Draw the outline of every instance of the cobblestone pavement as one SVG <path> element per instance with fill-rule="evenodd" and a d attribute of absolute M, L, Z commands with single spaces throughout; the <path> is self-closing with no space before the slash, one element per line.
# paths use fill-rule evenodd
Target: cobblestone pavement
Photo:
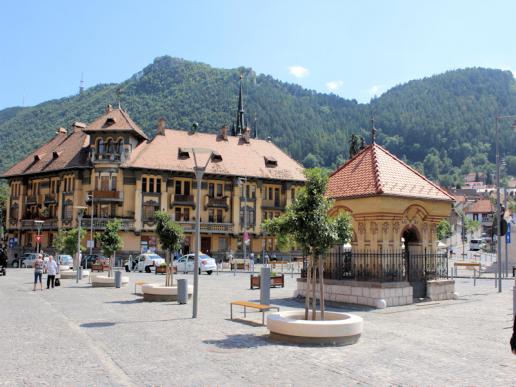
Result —
<path fill-rule="evenodd" d="M 308 386 L 331 385 L 463 385 L 516 386 L 516 356 L 512 355 L 508 344 L 512 330 L 512 282 L 506 281 L 503 294 L 496 293 L 493 280 L 479 280 L 475 288 L 470 280 L 458 279 L 457 287 L 461 299 L 453 301 L 431 302 L 382 310 L 343 308 L 364 317 L 364 332 L 358 343 L 352 346 L 327 348 L 282 345 L 269 340 L 266 328 L 253 324 L 229 320 L 229 301 L 234 300 L 258 300 L 260 290 L 249 290 L 249 275 L 227 273 L 200 277 L 199 319 L 191 320 L 191 303 L 184 305 L 173 303 L 144 303 L 133 293 L 135 279 L 143 279 L 152 282 L 164 282 L 164 278 L 151 274 L 130 274 L 130 284 L 122 289 L 104 288 L 91 288 L 85 279 L 77 286 L 74 280 L 62 280 L 62 286 L 53 290 L 31 292 L 32 271 L 24 269 L 10 269 L 6 277 L 0 277 L 0 385 L 96 386 L 113 385 L 227 385 L 231 386 L 254 385 Z M 287 276 L 286 287 L 271 290 L 272 303 L 284 310 L 303 307 L 301 303 L 291 298 L 295 287 L 295 280 Z M 250 319 L 260 322 L 260 314 L 253 313 Z"/>

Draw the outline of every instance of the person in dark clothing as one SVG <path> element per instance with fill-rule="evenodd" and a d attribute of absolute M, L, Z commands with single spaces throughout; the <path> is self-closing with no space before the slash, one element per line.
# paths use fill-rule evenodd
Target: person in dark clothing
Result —
<path fill-rule="evenodd" d="M 512 353 L 516 355 L 516 316 L 514 316 L 513 327 L 513 333 L 510 342 Z"/>

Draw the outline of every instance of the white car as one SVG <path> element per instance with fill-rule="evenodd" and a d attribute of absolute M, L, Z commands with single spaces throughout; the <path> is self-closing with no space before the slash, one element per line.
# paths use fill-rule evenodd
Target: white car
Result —
<path fill-rule="evenodd" d="M 153 253 L 147 253 L 139 255 L 136 259 L 137 259 L 137 271 L 141 272 L 145 271 L 145 272 L 149 273 L 157 267 L 164 263 L 165 263 L 165 259 L 158 255 Z"/>
<path fill-rule="evenodd" d="M 185 273 L 194 271 L 195 254 L 188 254 L 184 256 L 173 262 L 173 266 L 177 268 L 178 273 L 182 272 Z M 215 259 L 212 258 L 205 254 L 199 254 L 199 274 L 205 272 L 210 276 L 217 268 Z"/>
<path fill-rule="evenodd" d="M 28 268 L 32 268 L 33 264 L 36 259 L 37 253 L 26 253 L 21 257 L 22 261 L 22 267 Z M 44 262 L 48 262 L 49 258 L 48 259 L 48 254 L 43 254 L 43 258 Z M 14 262 L 12 267 L 16 267 L 18 266 L 14 266 Z"/>
<path fill-rule="evenodd" d="M 57 256 L 59 264 L 61 270 L 72 269 L 73 267 L 73 257 L 69 255 L 59 255 Z"/>

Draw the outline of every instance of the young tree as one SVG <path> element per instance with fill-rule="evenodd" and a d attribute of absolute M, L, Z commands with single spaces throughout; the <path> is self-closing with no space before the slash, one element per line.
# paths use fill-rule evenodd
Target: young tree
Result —
<path fill-rule="evenodd" d="M 448 220 L 444 219 L 443 219 L 438 223 L 437 228 L 437 235 L 439 240 L 444 240 L 448 238 L 452 235 L 452 232 L 451 225 Z"/>
<path fill-rule="evenodd" d="M 481 223 L 479 221 L 468 218 L 465 218 L 464 221 L 464 225 L 466 232 L 468 232 L 470 233 L 470 237 L 473 237 L 474 232 L 478 231 L 480 228 Z"/>
<path fill-rule="evenodd" d="M 165 286 L 173 286 L 172 264 L 172 252 L 176 251 L 181 248 L 181 243 L 184 237 L 184 232 L 181 226 L 172 220 L 166 211 L 155 211 L 155 218 L 157 223 L 156 230 L 159 237 L 161 246 L 166 252 L 166 260 L 167 266 L 166 273 Z"/>
<path fill-rule="evenodd" d="M 335 218 L 329 217 L 328 213 L 332 206 L 333 202 L 324 196 L 327 188 L 328 175 L 319 169 L 305 170 L 307 182 L 305 187 L 301 190 L 294 203 L 290 205 L 284 215 L 267 221 L 264 225 L 265 230 L 273 235 L 280 236 L 288 235 L 294 239 L 310 257 L 307 270 L 307 285 L 305 301 L 305 320 L 309 317 L 309 307 L 310 289 L 312 293 L 312 320 L 316 320 L 316 297 L 317 271 L 319 275 L 321 319 L 324 319 L 324 284 L 323 261 L 322 254 L 327 251 L 330 246 L 338 242 L 343 243 L 349 242 L 352 236 L 351 219 L 349 215 L 343 214 Z M 318 269 L 315 268 L 318 263 Z"/>
<path fill-rule="evenodd" d="M 110 270 L 108 276 L 111 277 L 113 271 L 116 252 L 123 247 L 123 243 L 122 239 L 119 234 L 119 231 L 121 227 L 121 223 L 119 219 L 114 219 L 109 221 L 106 225 L 105 231 L 100 234 L 99 241 L 103 250 L 104 254 L 110 257 Z"/>

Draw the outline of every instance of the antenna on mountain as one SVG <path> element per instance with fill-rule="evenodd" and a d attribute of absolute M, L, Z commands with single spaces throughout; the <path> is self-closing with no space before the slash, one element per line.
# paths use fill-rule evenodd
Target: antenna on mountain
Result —
<path fill-rule="evenodd" d="M 84 90 L 84 85 L 83 72 L 81 72 L 81 77 L 79 91 L 79 95 L 83 95 L 82 94 Z"/>

